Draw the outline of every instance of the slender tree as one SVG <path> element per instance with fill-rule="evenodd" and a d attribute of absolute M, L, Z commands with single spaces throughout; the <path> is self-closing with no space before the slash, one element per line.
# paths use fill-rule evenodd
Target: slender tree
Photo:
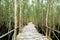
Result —
<path fill-rule="evenodd" d="M 16 38 L 17 29 L 16 31 L 17 25 L 17 0 L 14 0 L 14 4 L 15 10 L 14 8 L 14 13 L 15 25 L 14 36 L 14 40 L 18 40 Z"/>
<path fill-rule="evenodd" d="M 47 0 L 47 8 L 46 19 L 46 36 L 48 39 L 48 19 L 49 7 L 49 0 Z"/>
<path fill-rule="evenodd" d="M 8 33 L 11 29 L 11 13 L 10 9 L 11 11 L 10 4 L 11 6 L 10 1 L 11 0 L 8 0 L 8 3 L 6 3 L 10 5 L 8 6 L 9 8 L 8 7 L 9 12 L 8 15 L 9 13 L 9 17 L 8 20 L 9 18 L 8 25 L 9 25 L 8 28 Z M 8 38 L 9 36 L 8 40 L 10 40 L 10 33 L 9 35 Z"/>
<path fill-rule="evenodd" d="M 20 15 L 19 13 L 20 18 L 18 19 L 20 19 L 19 24 L 19 31 L 22 32 L 23 22 L 23 0 L 20 0 Z"/>

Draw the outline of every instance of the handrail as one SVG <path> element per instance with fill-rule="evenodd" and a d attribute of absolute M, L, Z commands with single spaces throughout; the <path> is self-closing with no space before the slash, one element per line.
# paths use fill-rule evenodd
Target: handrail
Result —
<path fill-rule="evenodd" d="M 14 29 L 6 33 L 1 36 L 0 35 L 0 39 L 11 33 L 15 30 L 17 29 L 18 28 Z"/>
<path fill-rule="evenodd" d="M 17 29 L 18 28 L 14 29 L 6 33 L 1 36 L 0 35 L 0 39 L 4 37 L 12 32 Z M 60 33 L 60 31 L 52 29 L 53 28 L 47 27 L 48 28 L 53 31 L 58 32 L 56 33 Z"/>

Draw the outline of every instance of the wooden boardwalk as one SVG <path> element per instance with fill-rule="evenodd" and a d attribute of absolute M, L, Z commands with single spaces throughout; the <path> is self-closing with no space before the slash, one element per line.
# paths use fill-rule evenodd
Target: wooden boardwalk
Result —
<path fill-rule="evenodd" d="M 33 25 L 31 21 L 29 24 L 28 22 L 28 26 L 27 24 L 23 29 L 23 32 L 18 34 L 17 36 L 17 40 L 51 40 L 53 39 L 49 38 L 48 39 L 43 35 L 39 33 L 38 32 L 36 29 L 34 23 Z"/>

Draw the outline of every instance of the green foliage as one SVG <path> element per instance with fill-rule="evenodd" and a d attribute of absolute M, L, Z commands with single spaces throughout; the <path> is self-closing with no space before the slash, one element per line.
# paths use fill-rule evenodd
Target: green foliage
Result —
<path fill-rule="evenodd" d="M 31 1 L 31 2 L 30 4 L 29 0 L 24 0 L 23 4 L 24 4 L 23 8 L 23 12 L 24 22 L 25 22 L 29 21 L 27 22 L 32 21 L 36 23 L 37 22 L 38 23 L 42 23 L 42 21 L 44 25 L 45 24 L 45 20 L 47 11 L 47 4 L 51 4 L 49 5 L 52 6 L 52 7 L 48 7 L 50 8 L 49 11 L 49 15 L 48 13 L 49 17 L 49 21 L 50 20 L 52 24 L 53 20 L 52 22 L 53 19 L 53 16 L 55 16 L 55 20 L 54 18 L 55 21 L 53 22 L 57 23 L 60 22 L 59 19 L 60 21 L 60 16 L 59 18 L 60 15 L 59 10 L 60 12 L 60 7 L 59 9 L 60 5 L 57 5 L 56 9 L 56 13 L 52 13 L 54 12 L 53 8 L 54 6 L 51 5 L 55 4 L 53 3 L 45 3 L 44 5 L 43 1 L 45 0 L 40 1 L 42 0 L 37 0 Z M 14 4 L 13 0 L 1 0 L 0 3 L 0 22 L 3 21 L 9 22 L 9 20 L 12 20 L 13 22 L 14 16 Z M 17 12 L 19 17 L 20 9 L 20 0 L 17 1 L 18 8 Z M 55 2 L 57 1 L 56 5 L 58 2 L 59 4 L 59 0 L 55 0 Z M 31 20 L 30 21 L 30 19 L 31 19 Z M 58 19 L 58 20 L 57 21 L 57 19 Z"/>

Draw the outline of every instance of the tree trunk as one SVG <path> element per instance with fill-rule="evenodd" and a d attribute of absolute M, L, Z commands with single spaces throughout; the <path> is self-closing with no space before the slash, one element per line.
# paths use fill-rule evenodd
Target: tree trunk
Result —
<path fill-rule="evenodd" d="M 19 27 L 19 31 L 22 32 L 23 22 L 23 0 L 20 0 L 20 16 Z"/>
<path fill-rule="evenodd" d="M 46 19 L 46 36 L 48 39 L 48 19 L 49 7 L 49 0 L 46 1 L 48 1 L 47 4 L 48 2 L 47 7 Z"/>
<path fill-rule="evenodd" d="M 17 29 L 16 31 L 17 25 L 17 0 L 14 0 L 14 8 L 15 6 L 14 15 L 15 24 L 14 28 L 15 26 L 14 35 L 14 40 L 18 40 L 16 39 Z"/>

